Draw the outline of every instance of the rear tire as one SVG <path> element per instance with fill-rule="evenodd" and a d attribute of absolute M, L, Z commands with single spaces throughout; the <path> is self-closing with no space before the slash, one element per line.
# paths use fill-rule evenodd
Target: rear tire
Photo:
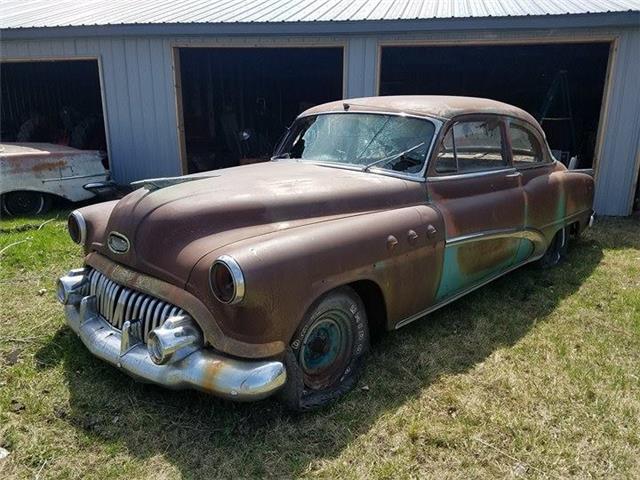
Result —
<path fill-rule="evenodd" d="M 42 214 L 48 211 L 51 205 L 51 197 L 45 193 L 29 191 L 16 191 L 2 195 L 2 210 L 9 216 L 33 216 Z"/>
<path fill-rule="evenodd" d="M 553 238 L 544 255 L 538 262 L 538 266 L 545 269 L 553 267 L 561 263 L 566 257 L 568 251 L 569 235 L 569 229 L 566 227 L 560 229 Z"/>
<path fill-rule="evenodd" d="M 288 379 L 286 385 L 280 393 L 280 398 L 287 407 L 296 411 L 306 411 L 321 407 L 344 395 L 354 387 L 363 370 L 365 356 L 369 347 L 369 334 L 364 304 L 358 295 L 350 287 L 341 287 L 325 295 L 310 308 L 292 339 L 285 357 Z"/>

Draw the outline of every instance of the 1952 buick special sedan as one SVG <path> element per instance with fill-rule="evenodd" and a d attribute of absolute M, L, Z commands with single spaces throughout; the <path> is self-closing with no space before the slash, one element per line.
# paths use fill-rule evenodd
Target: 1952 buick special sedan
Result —
<path fill-rule="evenodd" d="M 478 98 L 417 96 L 364 98 L 340 101 L 310 108 L 295 120 L 269 162 L 186 176 L 138 181 L 139 188 L 120 200 L 86 207 L 71 213 L 68 226 L 71 238 L 85 248 L 84 266 L 59 279 L 58 294 L 69 324 L 93 354 L 141 380 L 175 388 L 196 388 L 224 398 L 253 401 L 277 393 L 287 405 L 300 411 L 322 405 L 351 390 L 362 370 L 371 332 L 399 328 L 528 262 L 556 265 L 565 252 L 569 235 L 581 233 L 592 221 L 593 178 L 586 172 L 569 170 L 553 159 L 539 124 L 529 114 L 510 105 Z"/>

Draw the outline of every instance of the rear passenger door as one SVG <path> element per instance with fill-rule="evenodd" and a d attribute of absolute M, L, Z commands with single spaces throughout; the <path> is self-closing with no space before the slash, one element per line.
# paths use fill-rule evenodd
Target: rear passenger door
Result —
<path fill-rule="evenodd" d="M 492 115 L 463 116 L 449 124 L 436 154 L 431 160 L 428 171 L 427 186 L 431 200 L 443 215 L 446 230 L 444 263 L 436 300 L 440 301 L 461 293 L 503 272 L 512 266 L 520 244 L 518 233 L 523 227 L 525 207 L 519 172 L 511 165 L 506 122 L 501 116 Z"/>

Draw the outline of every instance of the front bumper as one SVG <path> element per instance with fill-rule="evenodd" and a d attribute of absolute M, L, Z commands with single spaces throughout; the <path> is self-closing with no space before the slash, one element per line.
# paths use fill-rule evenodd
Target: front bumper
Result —
<path fill-rule="evenodd" d="M 112 326 L 97 313 L 95 295 L 81 296 L 71 291 L 60 299 L 64 304 L 67 323 L 92 353 L 97 357 L 117 367 L 137 379 L 175 389 L 194 388 L 224 398 L 240 401 L 258 400 L 269 396 L 282 387 L 286 381 L 286 369 L 281 361 L 248 361 L 233 359 L 219 354 L 208 348 L 200 347 L 174 356 L 167 364 L 157 364 L 152 361 L 147 345 L 134 339 L 129 333 L 126 327 L 121 331 Z"/>

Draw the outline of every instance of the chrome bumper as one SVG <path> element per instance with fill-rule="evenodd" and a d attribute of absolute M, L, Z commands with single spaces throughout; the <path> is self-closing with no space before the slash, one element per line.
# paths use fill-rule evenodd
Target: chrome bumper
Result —
<path fill-rule="evenodd" d="M 262 399 L 272 394 L 284 385 L 286 378 L 286 369 L 281 361 L 242 361 L 223 356 L 205 347 L 190 350 L 181 355 L 176 355 L 163 365 L 152 362 L 147 345 L 133 339 L 126 327 L 121 331 L 114 328 L 97 313 L 95 296 L 85 296 L 81 298 L 70 294 L 62 298 L 64 305 L 67 323 L 92 353 L 97 357 L 117 367 L 137 379 L 175 389 L 194 388 L 224 398 L 240 401 L 248 401 Z"/>

